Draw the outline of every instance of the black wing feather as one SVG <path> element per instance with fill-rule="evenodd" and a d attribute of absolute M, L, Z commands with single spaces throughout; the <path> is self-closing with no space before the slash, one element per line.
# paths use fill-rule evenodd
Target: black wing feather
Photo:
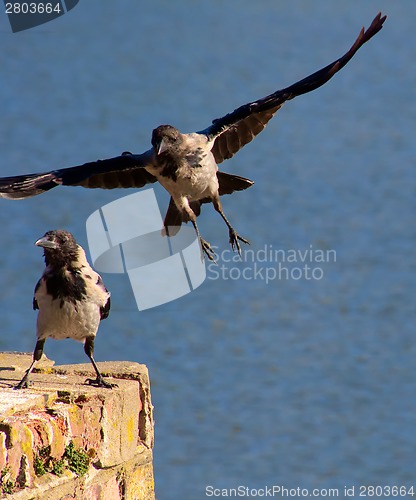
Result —
<path fill-rule="evenodd" d="M 106 303 L 102 306 L 100 308 L 100 318 L 101 320 L 106 319 L 109 315 L 111 304 L 110 294 L 108 294 L 108 297 Z M 108 291 L 100 275 L 98 275 L 98 280 L 97 278 L 96 286 L 97 286 L 103 290 L 108 293 Z"/>
<path fill-rule="evenodd" d="M 33 305 L 33 309 L 35 310 L 39 309 L 38 303 L 36 299 L 36 293 L 38 290 L 41 284 L 41 278 L 37 283 L 34 290 Z"/>
<path fill-rule="evenodd" d="M 340 58 L 318 71 L 288 87 L 277 91 L 259 100 L 244 105 L 219 119 L 214 120 L 211 126 L 200 132 L 215 140 L 212 150 L 217 163 L 232 157 L 237 151 L 247 144 L 266 127 L 267 123 L 286 101 L 303 94 L 313 91 L 326 83 L 342 68 L 348 63 L 362 45 L 372 38 L 381 29 L 386 18 L 379 13 L 374 19 L 367 31 L 363 28 L 349 51 Z"/>
<path fill-rule="evenodd" d="M 111 305 L 111 301 L 109 296 L 108 299 L 106 303 L 103 307 L 100 307 L 100 318 L 101 320 L 106 319 L 109 315 Z"/>
<path fill-rule="evenodd" d="M 90 188 L 100 188 L 107 189 L 133 187 L 142 187 L 146 184 L 156 182 L 156 178 L 147 172 L 144 168 L 152 163 L 153 149 L 141 154 L 125 154 L 112 158 L 90 162 L 77 166 L 52 171 L 44 173 L 33 174 L 0 178 L 0 197 L 12 199 L 19 199 L 38 195 L 58 185 L 79 186 Z"/>

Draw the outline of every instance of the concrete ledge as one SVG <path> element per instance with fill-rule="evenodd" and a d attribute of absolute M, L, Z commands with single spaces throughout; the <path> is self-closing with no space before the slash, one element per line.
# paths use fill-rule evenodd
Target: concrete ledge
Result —
<path fill-rule="evenodd" d="M 0 493 L 13 490 L 13 496 L 6 495 L 2 498 L 25 499 L 33 498 L 46 499 L 82 498 L 97 499 L 153 499 L 154 493 L 152 462 L 153 432 L 153 411 L 147 367 L 138 363 L 122 362 L 99 363 L 99 369 L 105 377 L 113 377 L 119 386 L 111 390 L 85 385 L 86 378 L 95 376 L 90 364 L 54 366 L 52 361 L 44 357 L 31 377 L 32 385 L 30 389 L 16 391 L 12 388 L 21 378 L 31 362 L 32 354 L 0 353 L 0 466 L 1 478 Z M 65 463 L 65 453 L 70 441 L 76 449 L 82 449 L 88 454 L 90 463 L 87 472 L 81 476 L 64 468 L 60 477 L 49 472 L 39 477 L 39 455 L 47 453 L 50 463 Z"/>

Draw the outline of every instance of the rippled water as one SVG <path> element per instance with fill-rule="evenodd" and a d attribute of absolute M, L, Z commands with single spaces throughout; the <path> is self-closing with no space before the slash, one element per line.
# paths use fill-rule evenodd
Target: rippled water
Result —
<path fill-rule="evenodd" d="M 0 138 L 1 152 L 0 175 L 47 170 L 119 154 L 122 150 L 142 151 L 149 147 L 151 129 L 161 123 L 172 123 L 184 131 L 198 130 L 237 106 L 288 85 L 332 61 L 347 49 L 363 24 L 367 26 L 380 8 L 390 16 L 384 28 L 327 86 L 287 104 L 256 141 L 223 165 L 224 170 L 252 178 L 256 186 L 223 200 L 224 210 L 240 233 L 253 243 L 244 262 L 229 261 L 231 254 L 225 252 L 218 268 L 209 268 L 206 282 L 196 291 L 170 304 L 140 313 L 134 308 L 126 276 L 103 275 L 113 295 L 113 314 L 101 325 L 96 350 L 96 359 L 129 359 L 147 364 L 151 376 L 156 419 L 155 473 L 158 499 L 205 499 L 205 486 L 228 488 L 244 485 L 254 489 L 281 483 L 289 487 L 326 488 L 348 485 L 412 484 L 415 480 L 414 457 L 416 444 L 415 309 L 415 119 L 416 47 L 414 31 L 416 4 L 410 0 L 388 1 L 256 2 L 145 2 L 87 0 L 60 19 L 30 31 L 12 35 L 4 16 L 0 17 Z M 31 309 L 32 292 L 43 266 L 40 252 L 32 243 L 47 230 L 63 226 L 86 247 L 85 221 L 94 210 L 126 193 L 63 188 L 23 202 L 0 201 L 1 239 L 1 350 L 33 350 L 35 314 Z M 211 207 L 205 205 L 199 226 L 206 239 L 223 251 L 228 248 L 226 227 Z M 333 250 L 335 258 L 309 262 L 321 279 L 308 279 L 294 270 L 301 262 L 281 262 L 284 254 Z M 45 352 L 59 363 L 86 361 L 79 343 L 48 341 Z M 281 258 L 260 263 L 263 251 L 278 250 Z M 266 267 L 278 272 L 279 265 L 289 269 L 266 282 Z M 255 269 L 250 254 L 264 272 Z M 161 204 L 167 197 L 158 189 Z"/>

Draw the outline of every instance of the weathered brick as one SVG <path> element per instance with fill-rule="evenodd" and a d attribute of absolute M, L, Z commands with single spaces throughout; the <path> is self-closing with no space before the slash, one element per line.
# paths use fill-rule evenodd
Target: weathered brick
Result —
<path fill-rule="evenodd" d="M 47 374 L 33 373 L 33 385 L 30 390 L 16 391 L 12 389 L 30 362 L 31 356 L 9 354 L 3 359 L 0 352 L 0 363 L 7 367 L 9 362 L 13 368 L 4 371 L 5 380 L 10 379 L 10 388 L 0 389 L 0 470 L 9 467 L 11 480 L 16 484 L 12 500 L 30 500 L 115 499 L 128 498 L 134 500 L 154 499 L 154 490 L 151 447 L 153 443 L 153 420 L 149 381 L 146 367 L 134 363 L 105 363 L 100 368 L 104 375 L 117 378 L 118 388 L 111 390 L 84 385 L 85 376 L 91 377 L 91 367 L 87 365 L 73 365 L 66 367 L 57 367 L 55 371 L 63 377 L 51 372 L 51 362 L 46 364 Z M 41 449 L 50 448 L 50 457 L 57 460 L 62 458 L 65 448 L 72 439 L 76 446 L 89 450 L 93 463 L 86 474 L 80 478 L 66 468 L 60 477 L 48 472 L 42 476 L 35 476 L 34 459 Z M 43 456 L 50 467 L 54 462 Z"/>
<path fill-rule="evenodd" d="M 84 492 L 84 496 L 85 500 L 122 500 L 120 495 L 119 486 L 116 477 L 111 477 L 106 483 L 102 484 L 95 484 L 90 487 L 87 487 Z"/>
<path fill-rule="evenodd" d="M 11 387 L 21 378 L 21 374 L 5 370 L 5 379 L 10 378 L 10 388 L 0 389 L 0 468 L 9 467 L 10 477 L 15 483 L 14 500 L 62 500 L 83 499 L 100 500 L 128 498 L 132 500 L 143 500 L 154 499 L 154 491 L 151 446 L 153 442 L 153 419 L 147 368 L 136 363 L 104 363 L 103 375 L 117 377 L 118 388 L 111 390 L 84 385 L 85 376 L 91 376 L 89 365 L 72 365 L 68 367 L 57 367 L 56 372 L 65 376 L 58 376 L 51 371 L 49 362 L 47 375 L 33 373 L 33 385 L 30 390 L 13 391 Z M 60 477 L 48 472 L 40 477 L 35 475 L 34 460 L 46 446 L 49 454 L 41 458 L 50 466 L 55 463 L 51 459 L 60 460 L 68 443 L 72 440 L 76 446 L 88 450 L 93 463 L 85 475 L 80 477 L 66 468 Z M 24 372 L 31 357 L 7 355 L 6 359 L 10 361 L 14 370 Z"/>
<path fill-rule="evenodd" d="M 101 466 L 105 467 L 116 465 L 133 457 L 135 453 L 138 441 L 138 407 L 137 403 L 138 385 L 137 381 L 130 381 L 123 391 L 113 392 L 106 400 L 102 412 L 102 445 L 98 451 L 98 458 Z"/>
<path fill-rule="evenodd" d="M 0 470 L 2 470 L 5 466 L 7 462 L 7 458 L 6 437 L 6 433 L 2 431 L 0 431 Z"/>
<path fill-rule="evenodd" d="M 125 500 L 149 499 L 154 497 L 154 479 L 152 462 L 143 465 L 143 466 L 132 471 L 126 478 L 126 493 Z"/>
<path fill-rule="evenodd" d="M 10 468 L 11 475 L 13 479 L 16 479 L 19 475 L 22 465 L 22 457 L 25 456 L 24 462 L 30 470 L 29 475 L 32 478 L 34 474 L 33 465 L 33 435 L 30 429 L 26 424 L 25 419 L 18 415 L 14 417 L 8 417 L 0 424 L 5 435 L 5 443 L 7 450 L 7 461 L 6 465 Z"/>

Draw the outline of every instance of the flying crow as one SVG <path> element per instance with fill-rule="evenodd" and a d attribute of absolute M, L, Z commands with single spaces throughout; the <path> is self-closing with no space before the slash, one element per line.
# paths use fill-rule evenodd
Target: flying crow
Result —
<path fill-rule="evenodd" d="M 323 85 L 348 63 L 362 45 L 372 38 L 382 27 L 386 17 L 378 13 L 367 30 L 363 28 L 351 48 L 340 58 L 318 71 L 292 85 L 253 102 L 243 105 L 232 112 L 214 121 L 209 127 L 199 132 L 184 134 L 171 125 L 161 125 L 154 130 L 152 136 L 152 148 L 141 154 L 126 153 L 116 157 L 43 173 L 15 176 L 0 179 L 0 198 L 21 199 L 42 193 L 58 185 L 75 185 L 91 188 L 100 188 L 104 189 L 142 187 L 148 183 L 159 181 L 170 194 L 171 198 L 164 222 L 167 234 L 175 234 L 182 222 L 192 221 L 200 241 L 202 249 L 212 261 L 214 253 L 209 243 L 201 238 L 196 222 L 202 203 L 211 202 L 228 226 L 230 245 L 241 253 L 239 241 L 249 242 L 237 234 L 224 214 L 220 200 L 221 195 L 248 188 L 253 184 L 251 180 L 219 171 L 216 165 L 230 158 L 264 129 L 268 122 L 287 100 L 314 90 Z"/>
<path fill-rule="evenodd" d="M 90 266 L 87 261 L 84 250 L 76 242 L 72 234 L 62 230 L 49 231 L 34 244 L 43 247 L 46 267 L 41 278 L 36 285 L 33 302 L 33 308 L 39 310 L 37 321 L 37 340 L 32 363 L 15 389 L 27 388 L 29 376 L 36 362 L 41 358 L 46 338 L 62 339 L 69 338 L 84 342 L 84 349 L 92 364 L 97 375 L 96 379 L 88 379 L 87 383 L 100 387 L 111 388 L 115 386 L 105 381 L 100 373 L 93 357 L 94 343 L 100 320 L 108 317 L 110 306 L 110 294 L 107 290 L 101 278 Z"/>

